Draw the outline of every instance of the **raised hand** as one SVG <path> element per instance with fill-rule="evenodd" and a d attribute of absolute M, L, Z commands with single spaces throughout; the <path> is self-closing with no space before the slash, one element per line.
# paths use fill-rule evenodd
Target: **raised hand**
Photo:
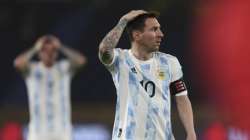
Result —
<path fill-rule="evenodd" d="M 146 11 L 142 10 L 133 10 L 131 11 L 123 16 L 122 16 L 120 20 L 124 20 L 128 22 L 132 20 L 138 16 L 142 14 L 148 13 Z"/>

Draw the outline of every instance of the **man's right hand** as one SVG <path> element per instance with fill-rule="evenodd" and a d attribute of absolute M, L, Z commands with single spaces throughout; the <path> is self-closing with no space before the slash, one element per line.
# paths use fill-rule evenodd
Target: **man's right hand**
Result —
<path fill-rule="evenodd" d="M 45 40 L 45 39 L 44 35 L 43 37 L 41 37 L 38 39 L 37 40 L 35 43 L 34 47 L 35 51 L 40 51 Z"/>
<path fill-rule="evenodd" d="M 120 21 L 123 20 L 124 20 L 128 22 L 132 20 L 138 16 L 142 14 L 148 13 L 146 12 L 148 11 L 140 10 L 133 10 L 123 16 L 122 17 L 120 20 Z"/>

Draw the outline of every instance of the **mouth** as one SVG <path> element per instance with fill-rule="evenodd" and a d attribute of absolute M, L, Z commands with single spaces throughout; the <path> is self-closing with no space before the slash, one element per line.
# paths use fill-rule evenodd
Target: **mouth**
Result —
<path fill-rule="evenodd" d="M 161 44 L 161 41 L 156 41 L 156 44 L 159 45 Z"/>

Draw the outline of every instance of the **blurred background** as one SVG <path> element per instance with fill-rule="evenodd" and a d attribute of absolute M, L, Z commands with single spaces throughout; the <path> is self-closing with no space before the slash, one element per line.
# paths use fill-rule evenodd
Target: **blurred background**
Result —
<path fill-rule="evenodd" d="M 183 67 L 184 76 L 189 92 L 189 96 L 193 106 L 195 123 L 198 140 L 250 140 L 250 101 L 250 41 L 250 0 L 244 0 L 136 0 L 119 1 L 115 0 L 24 0 L 20 1 L 10 0 L 0 0 L 0 41 L 1 45 L 0 58 L 0 140 L 22 140 L 17 138 L 21 136 L 24 140 L 27 132 L 27 124 L 29 119 L 28 108 L 28 99 L 24 82 L 21 76 L 13 67 L 13 61 L 18 54 L 30 48 L 39 36 L 46 34 L 53 34 L 59 37 L 63 43 L 79 51 L 88 57 L 88 65 L 74 77 L 71 88 L 72 116 L 74 127 L 74 140 L 110 140 L 114 118 L 115 104 L 116 100 L 115 89 L 110 74 L 99 61 L 97 56 L 98 44 L 105 35 L 118 21 L 121 16 L 133 9 L 158 10 L 161 14 L 159 19 L 165 36 L 161 47 L 161 51 L 177 56 Z M 174 101 L 173 103 L 172 116 L 174 132 L 177 140 L 185 140 L 185 131 L 179 120 Z M 128 37 L 124 34 L 119 43 L 120 48 L 129 48 Z"/>

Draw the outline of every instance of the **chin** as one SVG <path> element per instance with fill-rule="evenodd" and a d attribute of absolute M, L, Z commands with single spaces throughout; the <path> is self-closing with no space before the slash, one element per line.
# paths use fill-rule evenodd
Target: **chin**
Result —
<path fill-rule="evenodd" d="M 155 45 L 153 46 L 152 46 L 149 48 L 148 49 L 149 52 L 154 52 L 159 51 L 159 47 L 161 46 Z"/>
<path fill-rule="evenodd" d="M 159 48 L 155 48 L 151 50 L 151 52 L 155 52 L 159 51 Z"/>
<path fill-rule="evenodd" d="M 159 46 L 156 46 L 155 51 L 159 51 Z"/>

